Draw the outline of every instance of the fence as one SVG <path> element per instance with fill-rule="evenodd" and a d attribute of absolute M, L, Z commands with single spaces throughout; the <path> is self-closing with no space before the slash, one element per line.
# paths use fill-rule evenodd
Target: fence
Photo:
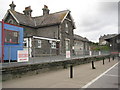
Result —
<path fill-rule="evenodd" d="M 106 55 L 111 53 L 108 51 L 96 51 L 82 50 L 78 51 L 70 52 L 70 57 L 68 58 L 66 58 L 66 53 L 62 54 L 62 55 L 58 53 L 60 51 L 57 49 L 49 48 L 49 49 L 45 51 L 46 50 L 42 50 L 39 48 L 33 48 L 27 47 L 23 49 L 24 50 L 28 52 L 28 61 L 20 63 L 20 64 L 24 64 L 39 63 L 50 62 L 61 61 L 73 59 L 78 58 L 93 57 L 91 56 Z M 4 46 L 5 51 L 4 54 L 4 62 L 6 63 L 10 63 L 10 64 L 14 62 L 17 62 L 14 64 L 19 64 L 18 61 L 18 50 L 22 50 L 21 48 L 23 47 L 17 46 Z M 1 46 L 0 48 L 2 48 Z"/>

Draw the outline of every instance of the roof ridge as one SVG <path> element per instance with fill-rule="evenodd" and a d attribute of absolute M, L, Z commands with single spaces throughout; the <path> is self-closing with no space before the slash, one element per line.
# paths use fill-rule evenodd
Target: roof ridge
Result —
<path fill-rule="evenodd" d="M 58 12 L 51 13 L 48 15 L 53 15 L 54 14 L 63 12 L 67 11 L 71 11 L 67 9 L 67 10 L 58 11 Z M 10 11 L 15 12 L 17 13 L 25 16 L 24 14 L 16 11 L 14 11 L 10 9 L 9 8 Z M 38 18 L 44 16 L 42 15 L 40 16 L 30 17 L 32 18 L 35 19 L 33 18 Z"/>
<path fill-rule="evenodd" d="M 15 12 L 19 14 L 24 15 L 24 14 L 13 10 L 9 9 L 10 11 Z"/>
<path fill-rule="evenodd" d="M 73 35 L 77 37 L 74 38 L 78 37 L 83 38 L 81 39 L 88 40 L 89 41 L 87 37 L 83 37 L 79 35 L 75 34 Z"/>
<path fill-rule="evenodd" d="M 58 13 L 59 13 L 67 11 L 71 11 L 69 10 L 61 10 L 63 11 L 53 12 L 55 13 L 51 13 L 48 15 L 52 15 Z M 41 16 L 36 16 L 31 18 L 38 18 L 43 16 L 42 14 Z"/>
<path fill-rule="evenodd" d="M 24 24 L 22 25 L 27 25 L 31 27 L 38 27 L 47 26 L 48 25 L 59 24 L 63 21 L 66 16 L 66 14 L 67 16 L 69 12 L 70 14 L 70 10 L 63 10 L 58 12 L 50 13 L 50 14 L 46 16 L 40 15 L 42 16 L 30 17 L 32 16 L 27 16 L 24 14 L 10 9 L 8 10 L 18 19 L 19 23 Z"/>

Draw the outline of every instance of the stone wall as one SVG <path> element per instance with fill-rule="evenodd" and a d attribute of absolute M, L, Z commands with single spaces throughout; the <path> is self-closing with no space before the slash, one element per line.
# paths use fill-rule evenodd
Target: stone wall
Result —
<path fill-rule="evenodd" d="M 68 68 L 70 65 L 74 65 L 73 66 L 82 64 L 89 63 L 93 60 L 95 61 L 99 60 L 103 60 L 103 58 L 107 58 L 110 56 L 108 55 L 104 56 L 100 56 L 92 57 L 82 58 L 69 60 L 56 62 L 44 63 L 38 64 L 34 64 L 24 65 L 16 67 L 10 67 L 2 68 L 2 80 L 4 81 L 16 78 L 21 78 L 21 77 L 33 75 L 49 71 L 55 70 Z"/>
<path fill-rule="evenodd" d="M 70 41 L 70 51 L 72 52 L 72 48 L 74 44 L 74 40 L 73 42 L 74 36 L 74 31 L 72 30 L 74 30 L 71 22 L 67 20 L 63 20 L 65 21 L 61 24 L 61 30 L 60 31 L 61 35 L 60 40 L 61 38 L 61 54 L 63 54 L 63 56 L 66 52 L 66 48 L 65 39 L 69 39 Z M 66 22 L 68 24 L 68 28 L 66 28 Z M 68 32 L 66 32 L 66 29 L 68 29 Z M 72 54 L 73 53 L 71 53 L 71 54 Z"/>
<path fill-rule="evenodd" d="M 57 48 L 51 48 L 51 42 L 50 44 L 49 40 L 36 39 L 32 39 L 32 47 L 33 45 L 32 50 L 32 56 L 38 57 L 43 56 L 57 55 L 56 52 L 57 52 Z M 41 40 L 41 48 L 38 47 L 38 40 Z M 54 42 L 56 43 L 55 40 Z"/>
<path fill-rule="evenodd" d="M 54 25 L 53 27 L 52 25 L 50 26 L 46 27 L 48 26 L 36 29 L 36 33 L 37 31 L 36 35 L 39 36 L 43 37 L 52 38 L 58 39 L 58 25 Z"/>

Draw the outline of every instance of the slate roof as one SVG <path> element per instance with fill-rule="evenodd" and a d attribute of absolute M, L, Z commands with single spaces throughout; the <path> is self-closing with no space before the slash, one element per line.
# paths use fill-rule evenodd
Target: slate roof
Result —
<path fill-rule="evenodd" d="M 12 13 L 14 16 L 19 22 L 19 24 L 25 25 L 33 27 L 35 26 L 34 19 L 21 13 L 14 11 L 10 9 L 8 11 Z"/>
<path fill-rule="evenodd" d="M 69 10 L 65 10 L 65 11 L 58 12 L 56 13 L 50 14 L 46 16 L 44 16 L 34 17 L 34 18 L 36 22 L 37 26 L 44 26 L 49 25 L 60 24 L 62 20 L 63 20 L 66 15 L 66 14 L 70 12 Z"/>
<path fill-rule="evenodd" d="M 84 41 L 89 42 L 89 41 L 85 36 L 85 38 L 81 36 L 74 34 L 74 39 Z"/>
<path fill-rule="evenodd" d="M 105 36 L 105 40 L 108 40 L 118 36 L 120 36 L 120 34 L 113 34 L 111 35 L 110 35 L 106 37 Z"/>
<path fill-rule="evenodd" d="M 102 36 L 99 38 L 108 39 L 116 36 L 118 34 L 108 34 L 103 36 Z"/>
<path fill-rule="evenodd" d="M 59 11 L 61 12 L 52 13 L 48 15 L 45 16 L 41 15 L 43 16 L 33 17 L 27 16 L 21 13 L 14 11 L 10 9 L 8 10 L 11 14 L 12 12 L 12 16 L 13 14 L 14 16 L 19 22 L 19 24 L 26 25 L 32 27 L 41 27 L 45 26 L 50 25 L 60 24 L 64 18 L 70 11 L 69 10 Z"/>

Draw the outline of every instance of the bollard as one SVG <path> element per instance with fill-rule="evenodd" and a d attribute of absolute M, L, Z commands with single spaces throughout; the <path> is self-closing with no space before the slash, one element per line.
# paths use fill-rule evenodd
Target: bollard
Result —
<path fill-rule="evenodd" d="M 70 69 L 70 78 L 73 78 L 73 66 L 71 64 Z"/>
<path fill-rule="evenodd" d="M 112 58 L 114 61 L 114 56 Z"/>
<path fill-rule="evenodd" d="M 104 64 L 104 57 L 103 59 L 103 66 Z"/>
<path fill-rule="evenodd" d="M 92 61 L 92 69 L 96 69 L 94 66 L 94 61 Z"/>
<path fill-rule="evenodd" d="M 109 63 L 110 61 L 110 56 L 109 58 Z"/>

